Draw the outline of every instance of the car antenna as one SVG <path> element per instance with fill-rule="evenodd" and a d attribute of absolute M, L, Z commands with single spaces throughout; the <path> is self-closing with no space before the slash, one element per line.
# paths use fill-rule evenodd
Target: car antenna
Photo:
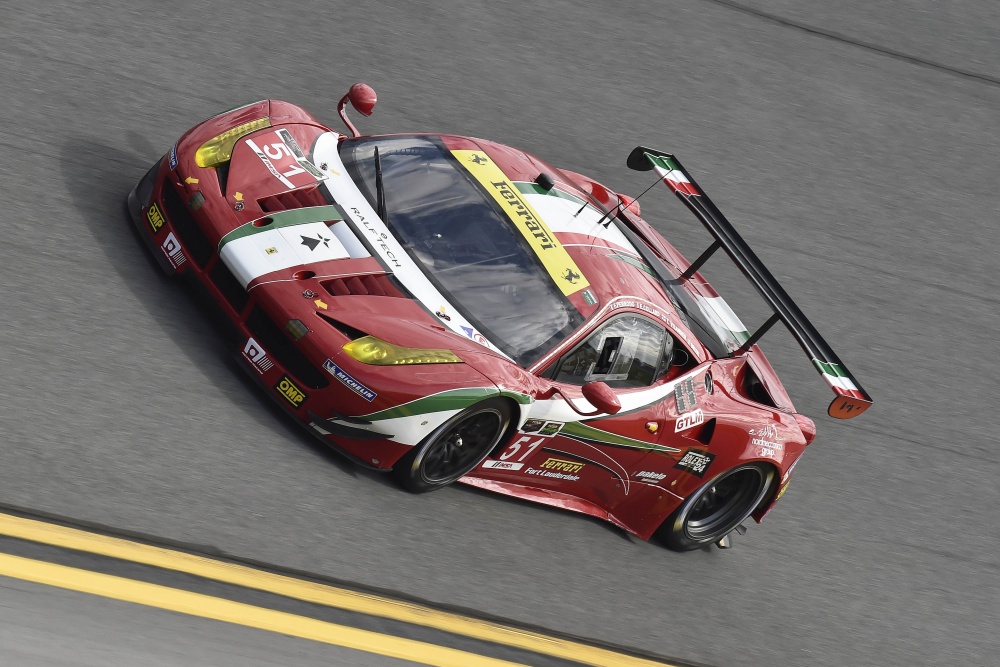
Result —
<path fill-rule="evenodd" d="M 377 213 L 379 217 L 384 223 L 388 224 L 386 217 L 385 196 L 383 183 L 382 166 L 378 146 L 375 146 L 374 153 L 375 172 L 376 182 L 376 199 Z"/>
<path fill-rule="evenodd" d="M 604 214 L 597 224 L 603 224 L 606 219 L 612 216 L 617 215 L 617 211 L 621 209 L 625 204 L 619 195 L 619 204 L 610 211 Z M 658 184 L 663 179 L 659 175 L 658 178 L 648 187 L 628 204 L 629 206 L 637 201 L 645 194 Z"/>

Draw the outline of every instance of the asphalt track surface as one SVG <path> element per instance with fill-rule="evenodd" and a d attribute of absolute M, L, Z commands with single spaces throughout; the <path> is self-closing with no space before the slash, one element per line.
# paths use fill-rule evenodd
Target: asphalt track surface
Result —
<path fill-rule="evenodd" d="M 760 1 L 616 2 L 610 14 L 589 3 L 552 2 L 262 3 L 0 2 L 0 281 L 0 425 L 0 502 L 174 540 L 710 665 L 992 665 L 998 663 L 1000 458 L 993 438 L 1000 282 L 996 155 L 1000 152 L 1000 12 L 993 3 Z M 838 423 L 822 415 L 830 394 L 785 332 L 769 335 L 764 345 L 802 411 L 815 417 L 820 431 L 776 511 L 728 550 L 673 554 L 593 520 L 457 487 L 415 497 L 320 450 L 245 380 L 211 325 L 182 290 L 160 278 L 122 212 L 123 196 L 184 129 L 221 110 L 265 96 L 299 102 L 336 128 L 335 101 L 358 79 L 379 91 L 379 108 L 359 125 L 367 132 L 445 131 L 507 142 L 635 195 L 649 179 L 624 168 L 624 158 L 638 142 L 676 152 L 876 398 L 876 406 L 858 420 Z M 645 216 L 692 257 L 708 242 L 706 234 L 664 190 L 642 199 Z M 714 261 L 706 272 L 727 296 L 749 292 L 724 288 L 734 275 Z"/>

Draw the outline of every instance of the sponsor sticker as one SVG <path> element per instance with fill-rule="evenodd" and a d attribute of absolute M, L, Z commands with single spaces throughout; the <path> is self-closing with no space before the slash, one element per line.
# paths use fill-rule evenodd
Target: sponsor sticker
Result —
<path fill-rule="evenodd" d="M 175 143 L 171 148 L 169 153 L 168 160 L 169 168 L 172 170 L 176 169 L 178 163 L 177 152 L 177 144 Z"/>
<path fill-rule="evenodd" d="M 637 480 L 652 483 L 658 482 L 662 480 L 666 477 L 666 473 L 661 473 L 649 471 L 640 471 L 633 474 Z"/>
<path fill-rule="evenodd" d="M 760 428 L 747 430 L 751 438 L 751 445 L 755 446 L 757 455 L 761 457 L 773 458 L 777 458 L 779 454 L 785 450 L 783 444 L 779 439 L 778 429 L 773 424 L 767 424 Z"/>
<path fill-rule="evenodd" d="M 162 228 L 165 222 L 165 220 L 157 204 L 155 202 L 150 205 L 146 213 L 146 216 L 152 231 L 154 234 Z"/>
<path fill-rule="evenodd" d="M 597 305 L 597 299 L 590 289 L 585 289 L 582 294 L 584 300 L 586 304 L 591 305 Z"/>
<path fill-rule="evenodd" d="M 367 401 L 372 402 L 378 394 L 355 379 L 349 374 L 338 366 L 331 360 L 328 359 L 324 363 L 324 369 L 339 381 Z"/>
<path fill-rule="evenodd" d="M 675 432 L 679 432 L 701 424 L 704 422 L 704 412 L 700 409 L 696 409 L 693 411 L 679 415 L 675 423 Z"/>
<path fill-rule="evenodd" d="M 172 232 L 167 235 L 167 236 L 161 245 L 161 249 L 167 257 L 171 265 L 176 269 L 185 262 L 187 258 L 180 244 Z"/>
<path fill-rule="evenodd" d="M 280 381 L 275 385 L 274 389 L 293 406 L 297 408 L 302 405 L 307 398 L 306 393 L 295 384 L 293 380 L 286 375 L 283 375 Z"/>
<path fill-rule="evenodd" d="M 690 411 L 697 407 L 697 398 L 695 392 L 693 378 L 688 378 L 677 385 L 675 389 L 675 400 L 678 413 L 685 413 Z"/>
<path fill-rule="evenodd" d="M 520 429 L 521 433 L 529 433 L 546 437 L 551 437 L 559 433 L 564 426 L 564 422 L 548 421 L 537 419 L 528 419 Z"/>
<path fill-rule="evenodd" d="M 714 454 L 702 450 L 688 449 L 682 458 L 675 464 L 674 468 L 685 470 L 699 477 L 703 477 L 708 468 L 715 457 Z"/>
<path fill-rule="evenodd" d="M 485 460 L 482 465 L 482 468 L 494 469 L 511 470 L 516 471 L 521 470 L 524 464 L 519 462 L 514 462 L 495 460 Z"/>
<path fill-rule="evenodd" d="M 559 459 L 550 457 L 536 468 L 529 467 L 524 472 L 530 475 L 562 480 L 567 481 L 578 481 L 580 478 L 578 474 L 585 466 L 584 464 L 569 460 Z"/>
<path fill-rule="evenodd" d="M 258 373 L 262 374 L 271 369 L 274 365 L 261 345 L 252 338 L 249 338 L 243 349 L 243 355 L 251 364 Z"/>

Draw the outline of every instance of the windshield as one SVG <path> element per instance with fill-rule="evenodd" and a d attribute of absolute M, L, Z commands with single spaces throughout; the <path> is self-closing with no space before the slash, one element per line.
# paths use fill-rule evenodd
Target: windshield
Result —
<path fill-rule="evenodd" d="M 373 207 L 380 208 L 374 151 L 378 147 L 385 222 L 417 264 L 448 300 L 497 347 L 524 367 L 531 364 L 582 324 L 583 318 L 559 290 L 525 240 L 479 185 L 434 137 L 404 137 L 354 138 L 341 141 L 340 155 L 351 176 Z M 425 304 L 435 310 L 439 304 Z"/>

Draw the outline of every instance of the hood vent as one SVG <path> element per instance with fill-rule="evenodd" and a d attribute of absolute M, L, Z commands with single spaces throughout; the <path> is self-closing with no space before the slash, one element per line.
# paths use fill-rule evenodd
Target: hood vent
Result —
<path fill-rule="evenodd" d="M 386 274 L 371 274 L 328 280 L 321 283 L 330 295 L 337 296 L 359 295 L 404 298 L 404 294 L 394 285 L 390 277 Z"/>
<path fill-rule="evenodd" d="M 318 186 L 311 186 L 258 199 L 258 203 L 262 211 L 269 213 L 314 206 L 329 206 Z"/>

